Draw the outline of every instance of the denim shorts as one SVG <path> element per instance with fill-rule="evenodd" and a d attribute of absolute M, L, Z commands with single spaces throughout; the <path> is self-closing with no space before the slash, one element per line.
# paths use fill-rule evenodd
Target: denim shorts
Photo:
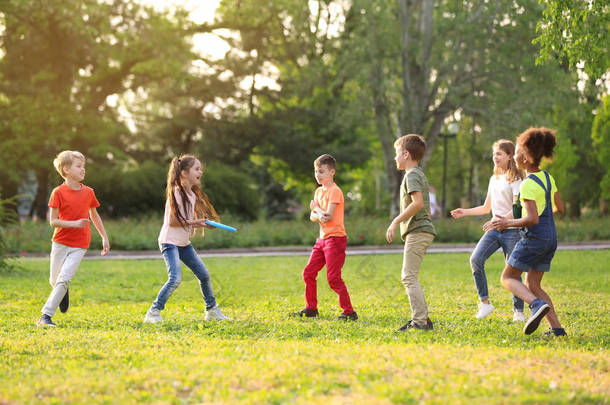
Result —
<path fill-rule="evenodd" d="M 550 269 L 550 264 L 557 248 L 557 242 L 556 238 L 546 239 L 530 236 L 525 236 L 517 242 L 507 262 L 507 264 L 521 271 L 526 272 L 530 269 L 542 272 L 548 272 Z"/>

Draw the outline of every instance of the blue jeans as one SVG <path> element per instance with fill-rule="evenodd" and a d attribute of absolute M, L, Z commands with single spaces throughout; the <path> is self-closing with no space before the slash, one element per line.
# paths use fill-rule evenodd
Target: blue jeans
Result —
<path fill-rule="evenodd" d="M 216 306 L 216 302 L 212 290 L 210 275 L 207 269 L 191 244 L 183 247 L 170 244 L 161 244 L 161 250 L 166 264 L 168 275 L 168 280 L 160 290 L 156 299 L 152 305 L 152 308 L 163 310 L 167 301 L 171 295 L 179 285 L 181 281 L 181 270 L 180 259 L 188 267 L 190 268 L 199 281 L 201 290 L 206 306 L 208 310 Z"/>
<path fill-rule="evenodd" d="M 484 300 L 489 298 L 487 281 L 484 266 L 487 260 L 498 248 L 502 248 L 506 260 L 511 254 L 515 246 L 521 238 L 520 229 L 506 229 L 502 231 L 494 230 L 486 232 L 481 238 L 477 244 L 470 258 L 470 263 L 473 276 L 480 300 Z M 524 301 L 513 295 L 513 308 L 522 311 L 524 307 Z"/>

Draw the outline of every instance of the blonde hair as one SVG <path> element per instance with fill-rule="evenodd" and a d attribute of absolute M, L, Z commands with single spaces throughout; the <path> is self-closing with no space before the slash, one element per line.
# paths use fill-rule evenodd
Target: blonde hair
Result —
<path fill-rule="evenodd" d="M 178 221 L 185 230 L 188 226 L 186 220 L 178 206 L 174 191 L 177 190 L 182 199 L 182 210 L 185 214 L 192 208 L 184 188 L 180 180 L 180 172 L 187 171 L 194 165 L 197 160 L 195 156 L 186 154 L 179 157 L 174 157 L 169 166 L 166 190 L 166 196 L 170 203 L 171 213 Z M 202 190 L 200 185 L 194 185 L 191 191 L 195 193 L 196 199 L 194 210 L 196 219 L 203 219 L 218 220 L 218 215 L 207 195 Z M 206 230 L 201 227 L 202 233 Z"/>
<path fill-rule="evenodd" d="M 68 168 L 72 166 L 74 160 L 79 159 L 85 162 L 86 160 L 85 156 L 81 152 L 75 151 L 66 150 L 59 153 L 55 159 L 54 158 L 53 164 L 55 168 L 58 172 L 62 178 L 65 178 L 65 174 L 63 171 L 64 168 Z"/>
<path fill-rule="evenodd" d="M 494 168 L 494 174 L 497 179 L 499 174 L 503 174 L 508 182 L 511 183 L 518 180 L 522 180 L 525 176 L 523 171 L 517 168 L 516 164 L 513 158 L 515 151 L 515 145 L 509 140 L 504 139 L 500 139 L 492 144 L 492 150 L 497 148 L 509 155 L 508 166 L 506 170 L 502 173 L 500 168 L 496 166 Z"/>

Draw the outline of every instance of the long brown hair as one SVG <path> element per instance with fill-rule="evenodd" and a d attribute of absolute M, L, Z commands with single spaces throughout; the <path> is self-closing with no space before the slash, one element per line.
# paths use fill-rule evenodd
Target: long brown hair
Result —
<path fill-rule="evenodd" d="M 187 229 L 188 225 L 185 218 L 181 212 L 188 213 L 192 207 L 187 195 L 187 190 L 182 186 L 180 175 L 182 171 L 187 171 L 194 165 L 197 160 L 195 156 L 186 154 L 173 158 L 169 166 L 166 190 L 166 198 L 170 201 L 171 214 L 176 218 L 183 228 Z M 204 219 L 218 220 L 218 215 L 215 209 L 206 194 L 202 191 L 201 186 L 198 184 L 193 186 L 191 191 L 195 192 L 196 198 L 194 210 L 195 215 L 195 219 Z M 174 193 L 177 189 L 182 199 L 182 212 L 178 209 L 178 204 Z"/>
<path fill-rule="evenodd" d="M 515 151 L 515 145 L 509 140 L 501 139 L 493 143 L 492 149 L 497 148 L 509 155 L 508 167 L 503 173 L 507 181 L 511 183 L 517 180 L 521 180 L 525 177 L 523 171 L 517 168 L 516 164 L 513 158 Z M 494 168 L 494 174 L 497 178 L 500 173 L 500 168 L 496 166 Z"/>

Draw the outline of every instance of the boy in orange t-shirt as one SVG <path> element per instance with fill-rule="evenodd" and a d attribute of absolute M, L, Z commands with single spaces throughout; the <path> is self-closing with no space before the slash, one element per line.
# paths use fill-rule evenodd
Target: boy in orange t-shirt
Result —
<path fill-rule="evenodd" d="M 60 175 L 65 179 L 64 183 L 53 190 L 49 201 L 50 213 L 49 221 L 51 226 L 55 228 L 50 258 L 50 283 L 53 289 L 41 312 L 43 316 L 37 321 L 37 326 L 55 327 L 57 325 L 51 319 L 59 306 L 61 312 L 67 312 L 69 305 L 68 286 L 89 246 L 91 238 L 89 223 L 89 217 L 102 237 L 103 249 L 101 254 L 105 255 L 109 250 L 109 242 L 101 219 L 96 208 L 100 205 L 95 196 L 93 189 L 81 183 L 85 176 L 85 156 L 78 151 L 63 151 L 57 157 L 53 163 Z"/>
<path fill-rule="evenodd" d="M 317 287 L 316 280 L 318 272 L 326 265 L 327 269 L 327 278 L 329 285 L 339 296 L 339 303 L 343 311 L 336 319 L 341 320 L 357 320 L 358 316 L 353 309 L 347 289 L 341 277 L 341 270 L 346 258 L 345 250 L 347 243 L 347 238 L 344 226 L 344 199 L 341 190 L 334 182 L 334 177 L 336 170 L 336 160 L 327 153 L 317 158 L 314 163 L 314 172 L 316 180 L 321 187 L 317 188 L 310 204 L 311 213 L 309 218 L 314 222 L 320 222 L 320 235 L 312 249 L 309 261 L 303 272 L 303 277 L 306 287 L 305 292 L 306 308 L 292 315 L 303 317 L 317 317 L 319 313 L 317 307 Z"/>

